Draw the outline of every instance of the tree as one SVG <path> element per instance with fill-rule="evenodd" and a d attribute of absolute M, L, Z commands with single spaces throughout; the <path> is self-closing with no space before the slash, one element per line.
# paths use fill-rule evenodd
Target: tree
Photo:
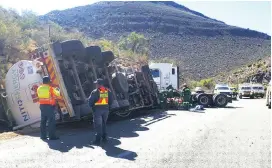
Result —
<path fill-rule="evenodd" d="M 134 53 L 140 54 L 143 55 L 149 55 L 148 50 L 149 52 L 149 44 L 148 40 L 143 36 L 145 35 L 138 34 L 135 32 L 133 32 L 126 37 L 121 38 L 119 42 L 119 48 L 123 50 L 130 50 Z"/>

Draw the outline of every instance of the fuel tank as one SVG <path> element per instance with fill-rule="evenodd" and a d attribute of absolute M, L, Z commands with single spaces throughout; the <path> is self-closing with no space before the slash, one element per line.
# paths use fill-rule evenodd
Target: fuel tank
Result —
<path fill-rule="evenodd" d="M 36 90 L 38 86 L 42 84 L 42 76 L 36 71 L 40 69 L 37 61 L 33 61 L 21 60 L 13 65 L 9 70 L 6 76 L 6 86 L 7 102 L 12 114 L 13 118 L 16 122 L 16 126 L 12 128 L 15 130 L 19 128 L 34 124 L 36 125 L 40 120 L 40 112 Z"/>

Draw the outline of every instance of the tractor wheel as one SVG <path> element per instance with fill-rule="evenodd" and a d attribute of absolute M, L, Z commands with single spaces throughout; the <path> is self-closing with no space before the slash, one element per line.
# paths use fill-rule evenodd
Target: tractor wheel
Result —
<path fill-rule="evenodd" d="M 215 105 L 215 106 L 220 107 L 225 107 L 228 103 L 228 99 L 226 95 L 222 94 L 217 94 L 219 95 L 214 95 L 213 97 L 213 101 Z"/>
<path fill-rule="evenodd" d="M 205 107 L 209 106 L 211 104 L 211 100 L 209 96 L 206 94 L 202 94 L 204 93 L 197 95 L 196 98 L 199 105 L 203 105 Z"/>
<path fill-rule="evenodd" d="M 114 89 L 117 93 L 127 93 L 129 89 L 129 87 L 127 79 L 122 73 L 114 73 L 113 76 L 112 80 L 112 84 Z"/>

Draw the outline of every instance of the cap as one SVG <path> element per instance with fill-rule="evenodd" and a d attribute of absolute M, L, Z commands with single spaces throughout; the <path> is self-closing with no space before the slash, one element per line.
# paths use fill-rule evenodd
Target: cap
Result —
<path fill-rule="evenodd" d="M 43 79 L 43 83 L 49 83 L 50 81 L 50 80 L 49 76 L 44 76 Z"/>
<path fill-rule="evenodd" d="M 93 82 L 96 83 L 100 85 L 103 85 L 104 81 L 103 83 L 103 79 L 99 78 L 95 81 Z"/>

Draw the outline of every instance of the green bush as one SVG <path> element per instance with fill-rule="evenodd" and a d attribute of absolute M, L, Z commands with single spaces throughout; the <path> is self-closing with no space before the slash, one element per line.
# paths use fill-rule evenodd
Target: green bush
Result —
<path fill-rule="evenodd" d="M 207 78 L 209 79 L 203 79 L 199 81 L 192 81 L 189 83 L 189 87 L 193 89 L 196 87 L 201 87 L 205 89 L 212 89 L 215 85 L 215 83 L 213 79 L 211 78 Z"/>

